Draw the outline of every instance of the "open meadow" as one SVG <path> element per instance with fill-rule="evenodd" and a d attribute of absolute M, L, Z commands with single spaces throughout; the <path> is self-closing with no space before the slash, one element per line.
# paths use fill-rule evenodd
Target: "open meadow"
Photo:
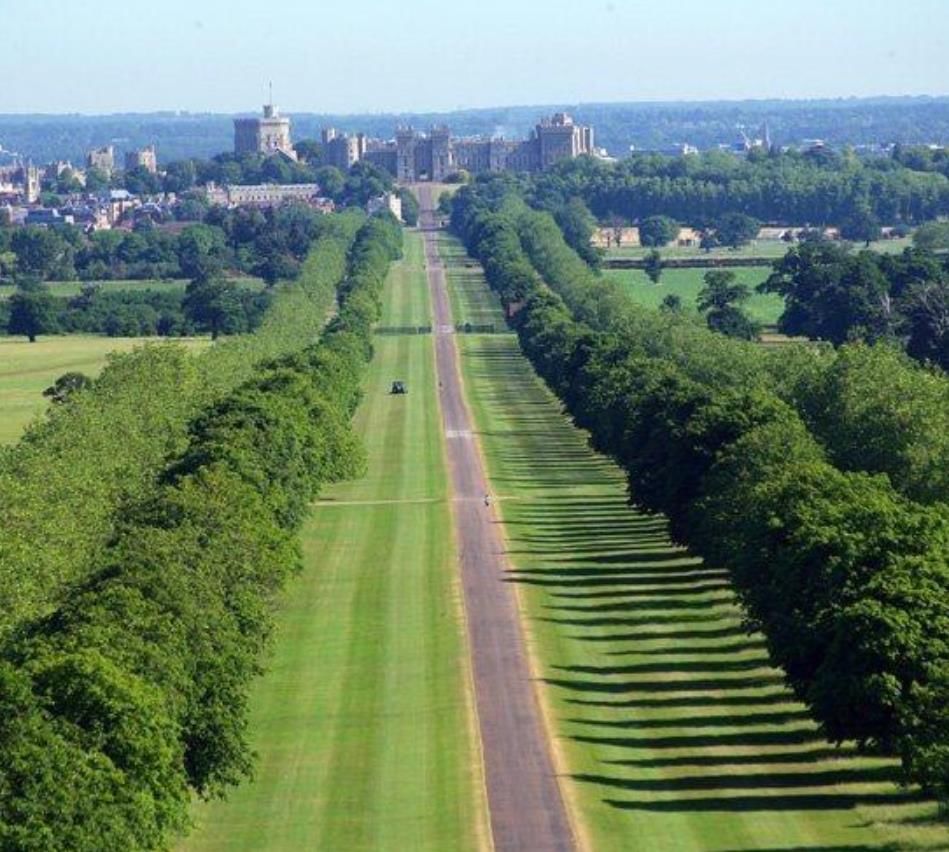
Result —
<path fill-rule="evenodd" d="M 698 259 L 705 258 L 718 259 L 760 257 L 777 259 L 783 256 L 793 244 L 789 244 L 774 240 L 757 240 L 739 248 L 717 247 L 707 251 L 697 246 L 666 246 L 659 249 L 661 255 L 665 258 L 687 259 L 691 258 Z M 883 253 L 898 253 L 913 245 L 909 237 L 871 241 L 869 248 L 873 251 Z M 605 249 L 604 258 L 643 258 L 653 249 L 641 246 L 622 246 Z M 859 249 L 864 247 L 863 243 L 859 243 L 854 246 Z"/>
<path fill-rule="evenodd" d="M 568 804 L 588 848 L 603 850 L 879 850 L 949 849 L 949 830 L 935 819 L 937 806 L 898 786 L 899 766 L 895 760 L 860 756 L 849 746 L 835 748 L 825 742 L 770 663 L 761 636 L 745 632 L 728 575 L 669 542 L 664 518 L 642 514 L 628 507 L 625 478 L 617 467 L 592 451 L 522 355 L 515 338 L 503 335 L 467 335 L 462 338 L 462 365 L 469 401 L 483 445 L 491 485 L 500 508 L 532 654 Z M 461 309 L 486 316 L 483 292 L 467 305 L 474 290 L 471 272 L 452 237 L 443 236 L 443 252 Z"/>
<path fill-rule="evenodd" d="M 42 336 L 34 343 L 30 343 L 23 337 L 0 336 L 0 444 L 14 442 L 29 422 L 44 411 L 49 403 L 41 393 L 65 372 L 77 371 L 93 377 L 104 367 L 109 353 L 127 351 L 144 344 L 162 345 L 163 338 L 116 338 L 101 336 L 71 335 L 67 336 Z M 197 350 L 210 344 L 209 338 L 175 339 L 178 344 Z"/>
<path fill-rule="evenodd" d="M 374 338 L 375 351 L 355 425 L 369 452 L 366 477 L 325 490 L 302 533 L 304 569 L 285 592 L 275 643 L 253 695 L 250 735 L 259 759 L 255 780 L 232 791 L 228 800 L 195 807 L 196 828 L 182 850 L 430 850 L 482 848 L 487 835 L 482 775 L 469 688 L 470 683 L 435 377 L 431 335 L 387 335 Z M 406 232 L 406 258 L 392 267 L 385 290 L 382 326 L 424 325 L 431 321 L 419 234 Z M 389 394 L 393 380 L 406 382 L 407 396 Z"/>
<path fill-rule="evenodd" d="M 149 290 L 156 292 L 177 292 L 184 293 L 188 283 L 187 279 L 117 279 L 112 280 L 82 281 L 78 280 L 49 282 L 46 286 L 51 294 L 58 297 L 71 297 L 79 295 L 83 287 L 93 284 L 103 292 L 142 292 Z M 260 290 L 265 286 L 262 279 L 250 276 L 242 276 L 230 279 L 235 284 L 243 289 Z M 13 286 L 2 286 L 0 290 L 0 300 L 8 298 L 17 290 Z"/>
<path fill-rule="evenodd" d="M 659 283 L 653 284 L 642 269 L 604 270 L 603 275 L 610 279 L 621 283 L 634 301 L 646 307 L 658 308 L 667 295 L 678 295 L 685 308 L 695 309 L 697 295 L 704 285 L 704 274 L 710 270 L 699 268 L 671 268 L 662 271 Z M 784 303 L 780 295 L 771 293 L 761 294 L 754 291 L 755 287 L 766 279 L 770 271 L 770 267 L 734 267 L 729 270 L 735 273 L 737 283 L 745 284 L 752 292 L 750 299 L 742 306 L 752 318 L 765 325 L 774 325 L 783 311 Z"/>

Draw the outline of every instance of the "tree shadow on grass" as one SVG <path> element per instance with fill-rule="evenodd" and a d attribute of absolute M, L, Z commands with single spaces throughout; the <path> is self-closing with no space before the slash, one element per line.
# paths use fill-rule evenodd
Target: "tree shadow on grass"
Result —
<path fill-rule="evenodd" d="M 895 762 L 857 760 L 855 751 L 828 746 L 784 684 L 782 675 L 769 667 L 765 641 L 745 628 L 725 571 L 705 564 L 669 539 L 666 519 L 630 508 L 624 474 L 591 450 L 585 439 L 560 413 L 552 417 L 550 394 L 539 386 L 510 340 L 478 340 L 466 348 L 480 403 L 501 416 L 484 434 L 498 491 L 508 488 L 520 499 L 502 504 L 511 557 L 519 564 L 503 580 L 525 586 L 541 636 L 557 636 L 551 646 L 565 651 L 562 658 L 548 661 L 544 679 L 559 710 L 566 734 L 606 771 L 572 776 L 614 794 L 606 803 L 623 810 L 728 812 L 849 809 L 861 804 L 905 802 L 908 796 L 896 786 Z M 882 850 L 883 846 L 838 846 L 834 852 Z"/>
<path fill-rule="evenodd" d="M 887 793 L 871 793 L 861 794 L 835 793 L 723 796 L 692 798 L 682 798 L 671 800 L 635 800 L 603 799 L 606 804 L 619 809 L 658 812 L 685 812 L 812 811 L 847 810 L 866 805 L 893 805 L 926 800 L 919 792 L 903 792 L 895 791 Z"/>
<path fill-rule="evenodd" d="M 817 745 L 804 748 L 797 748 L 790 751 L 746 754 L 731 752 L 725 754 L 717 753 L 709 753 L 641 758 L 633 758 L 603 761 L 605 765 L 636 767 L 645 769 L 649 768 L 704 767 L 777 765 L 781 764 L 832 763 L 837 761 L 850 759 L 853 755 L 846 753 L 842 754 L 836 749 L 830 746 Z"/>
<path fill-rule="evenodd" d="M 758 791 L 773 789 L 785 789 L 823 787 L 840 785 L 891 782 L 895 784 L 899 779 L 898 771 L 893 767 L 882 766 L 873 768 L 838 768 L 797 772 L 752 772 L 740 774 L 725 773 L 659 778 L 624 778 L 594 774 L 579 774 L 572 776 L 575 780 L 632 791 L 658 793 L 672 792 L 749 790 Z M 893 801 L 906 801 L 907 791 L 895 789 L 892 793 Z M 845 795 L 860 796 L 859 792 Z"/>
<path fill-rule="evenodd" d="M 745 695 L 737 694 L 697 695 L 650 697 L 616 700 L 593 700 L 573 698 L 565 699 L 565 703 L 572 705 L 619 710 L 658 710 L 664 712 L 670 709 L 684 708 L 733 707 L 764 707 L 776 705 L 788 705 L 793 701 L 783 689 L 779 691 L 757 692 Z"/>
<path fill-rule="evenodd" d="M 909 847 L 903 844 L 894 844 L 890 843 L 881 845 L 874 844 L 852 845 L 837 845 L 829 846 L 824 844 L 817 846 L 759 847 L 757 852 L 905 852 L 909 849 L 917 849 L 916 845 Z M 748 852 L 746 847 L 737 847 L 732 849 L 721 850 L 723 852 Z M 921 851 L 926 847 L 918 847 Z"/>
<path fill-rule="evenodd" d="M 599 693 L 638 693 L 652 695 L 675 693 L 709 693 L 724 692 L 729 694 L 739 690 L 756 690 L 762 687 L 783 684 L 780 675 L 767 673 L 761 675 L 726 678 L 691 678 L 680 680 L 646 680 L 624 681 L 545 678 L 544 683 L 563 688 L 572 692 Z"/>

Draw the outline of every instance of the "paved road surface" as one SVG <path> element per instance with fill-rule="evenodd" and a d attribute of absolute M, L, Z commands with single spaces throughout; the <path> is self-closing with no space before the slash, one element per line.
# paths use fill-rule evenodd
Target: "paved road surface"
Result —
<path fill-rule="evenodd" d="M 461 383 L 456 342 L 450 331 L 452 320 L 443 267 L 437 252 L 431 188 L 420 189 L 427 272 L 434 310 L 437 373 L 441 386 L 441 411 L 446 434 L 454 500 L 454 519 L 459 543 L 462 580 L 493 838 L 495 850 L 573 850 L 575 846 L 548 745 L 547 734 L 534 692 L 512 584 L 502 581 L 508 566 L 494 509 L 483 504 L 488 488 Z"/>

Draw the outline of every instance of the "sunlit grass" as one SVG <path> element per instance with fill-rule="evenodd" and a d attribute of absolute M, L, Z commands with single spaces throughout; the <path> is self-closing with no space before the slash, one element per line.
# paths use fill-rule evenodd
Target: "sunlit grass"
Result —
<path fill-rule="evenodd" d="M 624 476 L 612 463 L 594 453 L 520 353 L 515 338 L 494 335 L 464 337 L 462 365 L 470 401 L 484 447 L 492 489 L 498 496 L 517 584 L 561 764 L 564 792 L 592 847 L 598 850 L 844 850 L 949 848 L 949 830 L 935 819 L 936 805 L 898 787 L 896 761 L 857 755 L 851 747 L 836 749 L 825 742 L 770 662 L 761 636 L 745 632 L 727 573 L 670 544 L 664 518 L 644 515 L 628 507 Z M 465 302 L 470 283 L 455 298 Z M 449 262 L 458 262 L 456 252 L 446 252 Z"/>

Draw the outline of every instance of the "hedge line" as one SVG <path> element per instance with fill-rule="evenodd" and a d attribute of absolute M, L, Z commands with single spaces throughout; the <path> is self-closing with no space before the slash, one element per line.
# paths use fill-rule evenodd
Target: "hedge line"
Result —
<path fill-rule="evenodd" d="M 273 303 L 257 333 L 220 342 L 196 359 L 175 344 L 148 345 L 127 354 L 115 355 L 90 389 L 77 394 L 66 404 L 53 407 L 48 416 L 34 424 L 17 445 L 0 449 L 0 503 L 4 510 L 0 536 L 0 639 L 20 620 L 50 611 L 63 587 L 85 575 L 95 550 L 112 534 L 116 506 L 147 494 L 167 459 L 185 447 L 188 421 L 252 374 L 255 364 L 299 349 L 320 334 L 346 271 L 346 254 L 365 217 L 347 214 L 327 218 L 298 279 L 279 286 Z"/>
<path fill-rule="evenodd" d="M 339 312 L 322 341 L 262 365 L 253 376 L 192 420 L 186 448 L 164 471 L 158 489 L 121 509 L 113 538 L 100 554 L 96 568 L 54 613 L 21 629 L 0 656 L 0 848 L 32 850 L 164 849 L 187 825 L 190 794 L 214 796 L 249 774 L 252 762 L 245 736 L 248 688 L 269 632 L 274 595 L 299 561 L 295 536 L 310 501 L 324 483 L 359 473 L 364 455 L 349 427 L 370 349 L 370 329 L 380 310 L 380 290 L 390 262 L 400 253 L 401 232 L 394 220 L 373 218 L 361 228 L 352 249 Z"/>
<path fill-rule="evenodd" d="M 631 501 L 644 510 L 667 514 L 673 535 L 709 561 L 729 568 L 752 629 L 764 632 L 771 656 L 831 741 L 853 740 L 863 747 L 901 756 L 906 778 L 949 798 L 949 508 L 940 501 L 928 507 L 902 496 L 885 476 L 837 469 L 792 406 L 776 393 L 762 353 L 678 319 L 631 307 L 569 251 L 549 219 L 490 189 L 461 191 L 454 202 L 453 223 L 503 299 L 518 308 L 514 322 L 525 353 L 599 450 L 613 457 L 627 472 Z"/>

